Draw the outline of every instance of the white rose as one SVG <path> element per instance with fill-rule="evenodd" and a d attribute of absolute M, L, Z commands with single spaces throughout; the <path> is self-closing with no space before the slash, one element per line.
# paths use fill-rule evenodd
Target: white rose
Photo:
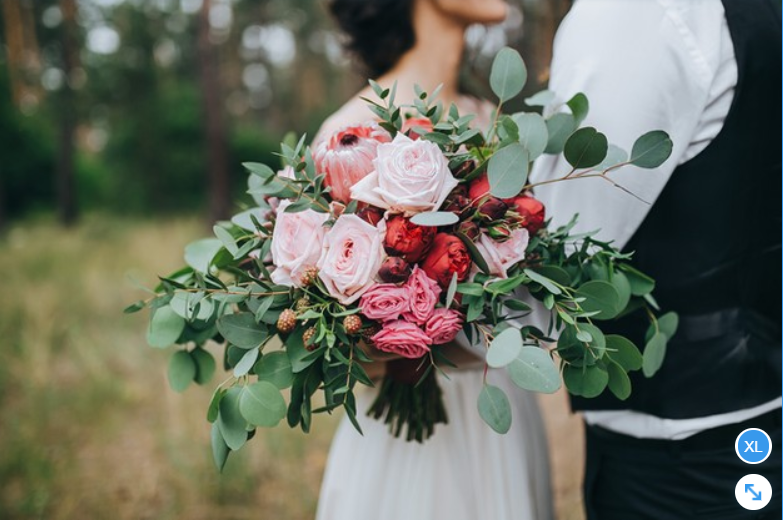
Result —
<path fill-rule="evenodd" d="M 529 234 L 527 230 L 522 227 L 511 232 L 510 238 L 503 242 L 499 242 L 482 233 L 476 244 L 477 249 L 485 260 L 490 270 L 490 273 L 501 278 L 507 278 L 507 272 L 509 268 L 520 262 L 524 259 L 529 240 Z"/>
<path fill-rule="evenodd" d="M 320 256 L 326 230 L 323 226 L 329 215 L 321 213 L 310 210 L 286 214 L 285 209 L 292 203 L 285 199 L 279 204 L 276 221 L 272 237 L 272 245 L 270 249 L 273 264 L 275 268 L 271 274 L 271 280 L 278 284 L 299 286 L 301 276 L 307 268 L 315 267 Z"/>

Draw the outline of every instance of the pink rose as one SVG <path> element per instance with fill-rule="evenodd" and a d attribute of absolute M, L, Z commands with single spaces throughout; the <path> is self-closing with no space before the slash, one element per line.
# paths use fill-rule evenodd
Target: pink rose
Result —
<path fill-rule="evenodd" d="M 382 351 L 413 359 L 422 357 L 430 351 L 429 345 L 432 345 L 432 339 L 420 328 L 414 324 L 401 320 L 386 322 L 380 331 L 370 338 L 376 348 Z"/>
<path fill-rule="evenodd" d="M 451 309 L 439 308 L 434 311 L 432 315 L 425 325 L 425 332 L 432 340 L 433 344 L 438 345 L 447 343 L 453 341 L 462 328 L 463 322 L 463 315 L 459 312 Z"/>
<path fill-rule="evenodd" d="M 529 237 L 529 233 L 525 228 L 520 228 L 512 231 L 507 239 L 502 242 L 495 241 L 484 233 L 475 244 L 488 266 L 491 274 L 503 278 L 507 278 L 507 272 L 509 268 L 521 261 L 525 258 L 525 251 L 528 245 Z"/>
<path fill-rule="evenodd" d="M 373 287 L 362 295 L 360 303 L 361 311 L 363 315 L 372 320 L 383 321 L 395 320 L 399 318 L 400 314 L 409 310 L 410 296 L 410 292 L 406 286 L 400 287 L 394 284 L 378 284 Z"/>
<path fill-rule="evenodd" d="M 318 261 L 319 277 L 330 294 L 344 304 L 353 303 L 375 284 L 374 279 L 384 258 L 383 241 L 385 229 L 375 227 L 353 214 L 348 214 L 340 217 L 324 238 L 323 251 Z M 298 239 L 304 241 L 303 236 Z"/>
<path fill-rule="evenodd" d="M 326 229 L 323 227 L 328 215 L 309 210 L 287 214 L 284 209 L 290 205 L 290 201 L 284 200 L 279 204 L 276 221 L 272 236 L 272 245 L 270 250 L 272 262 L 275 267 L 271 275 L 272 281 L 279 284 L 300 286 L 299 278 L 307 268 L 315 267 L 321 254 Z"/>
<path fill-rule="evenodd" d="M 441 292 L 441 289 L 436 281 L 431 279 L 424 271 L 416 265 L 407 281 L 406 286 L 409 292 L 410 304 L 410 310 L 404 313 L 403 316 L 408 321 L 421 325 L 425 324 L 432 314 Z"/>
<path fill-rule="evenodd" d="M 399 132 L 392 142 L 378 145 L 377 156 L 373 162 L 375 170 L 352 187 L 351 194 L 354 199 L 368 203 L 374 206 L 409 215 L 425 211 L 438 210 L 449 194 L 458 184 L 448 167 L 448 162 L 438 146 L 427 140 L 413 140 Z"/>
<path fill-rule="evenodd" d="M 374 170 L 373 162 L 378 144 L 391 141 L 389 134 L 375 123 L 369 123 L 364 125 L 346 127 L 337 132 L 328 139 L 321 141 L 317 146 L 313 156 L 318 172 L 325 174 L 324 184 L 332 189 L 330 194 L 333 200 L 339 201 L 347 204 L 351 199 L 350 187 Z"/>

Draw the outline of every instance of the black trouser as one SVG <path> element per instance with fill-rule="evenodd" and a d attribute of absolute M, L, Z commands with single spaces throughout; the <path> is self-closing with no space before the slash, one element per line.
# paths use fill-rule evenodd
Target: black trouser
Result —
<path fill-rule="evenodd" d="M 667 520 L 708 519 L 712 520 L 781 519 L 781 410 L 775 411 L 742 423 L 713 429 L 680 441 L 649 440 L 637 439 L 596 427 L 586 426 L 587 460 L 584 485 L 585 503 L 588 520 Z M 769 479 L 774 495 L 766 507 L 758 511 L 747 511 L 736 502 L 734 491 L 737 482 L 746 474 L 759 474 Z M 771 436 L 772 451 L 768 459 L 760 464 L 748 464 L 739 459 L 735 451 L 735 438 L 746 428 L 761 428 Z"/>

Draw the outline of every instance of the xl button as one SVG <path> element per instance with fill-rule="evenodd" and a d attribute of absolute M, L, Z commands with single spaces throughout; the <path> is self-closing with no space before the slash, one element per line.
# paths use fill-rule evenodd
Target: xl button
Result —
<path fill-rule="evenodd" d="M 768 434 L 763 430 L 756 428 L 751 428 L 745 430 L 739 434 L 735 442 L 735 451 L 740 459 L 749 464 L 758 464 L 766 460 L 769 456 L 771 452 L 771 440 Z"/>

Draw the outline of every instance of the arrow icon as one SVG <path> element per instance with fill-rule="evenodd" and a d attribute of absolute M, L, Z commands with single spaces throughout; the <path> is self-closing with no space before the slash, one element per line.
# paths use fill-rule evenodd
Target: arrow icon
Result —
<path fill-rule="evenodd" d="M 753 497 L 752 501 L 761 501 L 762 497 L 760 492 L 757 493 L 753 488 L 753 484 L 745 484 L 745 493 L 751 492 L 749 493 L 751 493 Z"/>

